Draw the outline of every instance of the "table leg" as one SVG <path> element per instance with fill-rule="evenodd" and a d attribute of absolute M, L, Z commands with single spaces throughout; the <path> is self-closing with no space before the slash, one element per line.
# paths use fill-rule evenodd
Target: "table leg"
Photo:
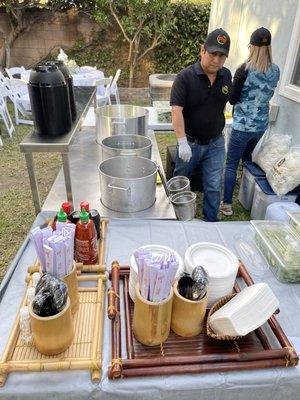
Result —
<path fill-rule="evenodd" d="M 67 199 L 71 204 L 71 207 L 73 211 L 73 199 L 72 192 L 71 179 L 70 168 L 69 157 L 68 153 L 63 153 L 61 154 L 62 158 L 63 170 L 64 174 L 65 184 L 66 189 Z"/>
<path fill-rule="evenodd" d="M 32 153 L 25 153 L 25 158 L 27 166 L 27 169 L 29 177 L 32 195 L 35 209 L 36 216 L 41 210 L 41 207 L 39 194 L 37 181 L 35 171 L 33 158 Z"/>
<path fill-rule="evenodd" d="M 93 101 L 94 103 L 94 108 L 96 111 L 97 107 L 97 89 L 96 92 L 95 92 Z"/>

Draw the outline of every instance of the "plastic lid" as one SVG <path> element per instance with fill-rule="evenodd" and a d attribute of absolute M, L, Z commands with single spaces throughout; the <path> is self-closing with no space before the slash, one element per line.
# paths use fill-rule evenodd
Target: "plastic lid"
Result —
<path fill-rule="evenodd" d="M 68 202 L 63 202 L 61 205 L 61 207 L 66 214 L 70 214 L 71 212 L 71 204 Z"/>
<path fill-rule="evenodd" d="M 266 175 L 266 173 L 256 164 L 250 161 L 248 161 L 244 163 L 244 167 L 255 177 L 265 177 Z"/>
<path fill-rule="evenodd" d="M 47 61 L 46 60 L 45 65 L 50 66 L 57 66 L 58 69 L 63 73 L 64 77 L 68 79 L 72 77 L 71 76 L 70 72 L 68 68 L 64 63 L 63 61 L 59 60 L 50 60 L 52 61 Z"/>
<path fill-rule="evenodd" d="M 88 213 L 89 211 L 89 203 L 85 201 L 81 201 L 80 204 L 80 209 L 84 208 Z"/>
<path fill-rule="evenodd" d="M 63 74 L 58 68 L 56 65 L 36 65 L 32 70 L 30 74 L 29 83 L 29 85 L 46 86 L 59 86 L 66 85 L 66 82 Z"/>
<path fill-rule="evenodd" d="M 80 213 L 79 216 L 81 222 L 86 222 L 86 224 L 89 220 L 89 213 L 84 209 L 86 208 L 82 208 Z"/>
<path fill-rule="evenodd" d="M 59 212 L 57 214 L 57 220 L 60 222 L 66 222 L 67 220 L 67 215 L 65 211 L 64 211 L 62 207 Z"/>

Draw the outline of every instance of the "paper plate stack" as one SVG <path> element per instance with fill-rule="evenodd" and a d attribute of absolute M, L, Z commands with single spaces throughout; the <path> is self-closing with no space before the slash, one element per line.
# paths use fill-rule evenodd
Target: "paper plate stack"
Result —
<path fill-rule="evenodd" d="M 193 245 L 188 248 L 185 254 L 184 262 L 185 266 L 185 270 L 190 274 L 196 266 L 202 266 L 208 274 L 208 308 L 210 308 L 218 299 L 231 293 L 233 288 L 238 269 L 238 259 L 230 250 L 221 245 L 208 242 L 201 242 Z"/>
<path fill-rule="evenodd" d="M 176 274 L 176 278 L 177 280 L 183 271 L 184 267 L 183 261 L 181 257 L 177 252 L 170 248 L 162 245 L 151 244 L 149 245 L 141 246 L 140 249 L 146 250 L 150 252 L 155 256 L 156 255 L 167 256 L 171 253 L 173 253 L 178 261 L 179 265 L 178 270 Z M 138 269 L 134 255 L 134 254 L 131 255 L 130 266 L 129 289 L 129 295 L 134 302 L 135 296 L 135 287 L 138 282 Z"/>
<path fill-rule="evenodd" d="M 221 308 L 211 315 L 209 322 L 210 327 L 216 334 L 234 336 L 243 336 L 256 329 L 265 323 L 279 307 L 279 301 L 266 283 L 259 283 L 245 288 Z"/>

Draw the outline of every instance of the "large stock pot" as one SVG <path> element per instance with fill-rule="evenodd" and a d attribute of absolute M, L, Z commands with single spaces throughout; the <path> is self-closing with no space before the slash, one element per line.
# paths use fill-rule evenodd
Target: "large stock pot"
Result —
<path fill-rule="evenodd" d="M 98 108 L 95 110 L 96 128 L 96 141 L 100 144 L 103 139 L 109 136 L 126 134 L 141 135 L 146 135 L 148 128 L 148 110 L 140 106 L 128 105 L 119 105 L 109 105 Z"/>
<path fill-rule="evenodd" d="M 115 136 L 110 136 L 102 140 L 101 144 L 102 152 L 102 161 L 112 157 L 121 156 L 138 156 L 147 158 L 151 160 L 151 156 L 152 144 L 151 140 L 147 137 L 139 135 L 113 135 Z"/>
<path fill-rule="evenodd" d="M 112 210 L 120 212 L 135 212 L 144 210 L 152 206 L 155 202 L 156 186 L 156 182 L 158 167 L 156 163 L 146 158 L 141 157 L 123 156 L 117 156 L 103 161 L 99 166 L 100 180 L 101 200 L 104 206 Z"/>

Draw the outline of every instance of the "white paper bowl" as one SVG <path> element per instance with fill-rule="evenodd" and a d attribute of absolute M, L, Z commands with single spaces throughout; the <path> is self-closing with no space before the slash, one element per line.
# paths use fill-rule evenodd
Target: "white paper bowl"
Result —
<path fill-rule="evenodd" d="M 186 252 L 184 260 L 185 270 L 189 273 L 191 273 L 195 267 L 200 265 L 204 268 L 208 275 L 209 282 L 208 287 L 208 308 L 221 297 L 231 293 L 233 288 L 234 283 L 238 269 L 238 259 L 230 250 L 223 246 L 218 244 L 207 242 L 199 242 L 189 247 Z"/>
<path fill-rule="evenodd" d="M 166 256 L 172 252 L 175 256 L 179 263 L 179 266 L 175 278 L 175 280 L 179 278 L 184 269 L 183 261 L 180 255 L 175 251 L 169 247 L 161 245 L 152 244 L 139 247 L 141 249 L 147 250 L 155 255 L 159 255 Z M 134 302 L 135 293 L 134 289 L 138 280 L 138 269 L 134 255 L 134 254 L 131 255 L 130 266 L 129 289 L 129 295 Z"/>

